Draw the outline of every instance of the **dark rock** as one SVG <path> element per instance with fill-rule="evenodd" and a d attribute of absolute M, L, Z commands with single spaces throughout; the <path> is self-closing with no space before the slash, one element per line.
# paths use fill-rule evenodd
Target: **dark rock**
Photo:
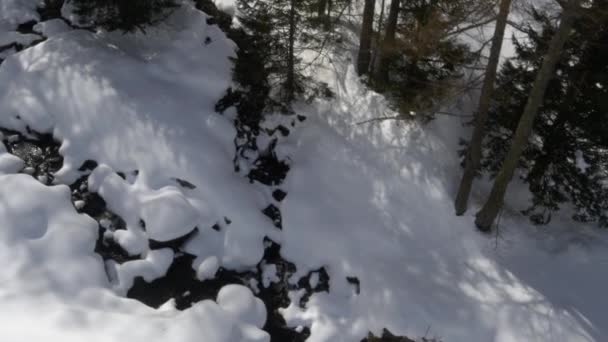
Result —
<path fill-rule="evenodd" d="M 95 169 L 98 165 L 98 164 L 96 161 L 92 160 L 87 160 L 79 167 L 78 171 L 84 172 L 85 171 L 91 171 Z"/>
<path fill-rule="evenodd" d="M 360 282 L 358 278 L 356 277 L 346 277 L 348 283 L 354 286 L 355 288 L 355 292 L 357 295 L 360 294 Z"/>
<path fill-rule="evenodd" d="M 297 118 L 300 122 L 304 122 L 307 118 L 306 116 L 302 115 L 297 115 Z"/>

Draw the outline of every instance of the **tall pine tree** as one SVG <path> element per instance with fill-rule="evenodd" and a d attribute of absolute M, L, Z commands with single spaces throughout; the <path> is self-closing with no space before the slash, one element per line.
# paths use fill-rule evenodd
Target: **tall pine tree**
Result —
<path fill-rule="evenodd" d="M 585 20 L 577 20 L 574 25 L 571 39 L 566 43 L 556 67 L 555 76 L 551 79 L 534 123 L 532 133 L 518 163 L 521 178 L 528 184 L 533 197 L 532 205 L 525 212 L 536 224 L 545 224 L 549 222 L 553 213 L 566 203 L 570 203 L 575 209 L 573 219 L 584 222 L 594 221 L 608 227 L 608 43 L 608 3 L 594 0 L 593 9 L 587 11 Z M 494 174 L 498 172 L 504 159 L 526 103 L 535 78 L 556 29 L 545 13 L 534 12 L 534 18 L 540 29 L 529 28 L 529 37 L 525 42 L 515 41 L 517 56 L 505 64 L 498 80 L 498 87 L 487 125 L 488 136 L 485 141 L 485 156 L 482 167 Z"/>

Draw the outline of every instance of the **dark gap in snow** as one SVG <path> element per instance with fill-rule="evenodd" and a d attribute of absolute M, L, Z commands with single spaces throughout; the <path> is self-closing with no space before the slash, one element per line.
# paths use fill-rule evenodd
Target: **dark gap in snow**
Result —
<path fill-rule="evenodd" d="M 284 191 L 280 189 L 277 189 L 273 191 L 272 195 L 274 199 L 278 202 L 281 202 L 287 195 L 288 194 Z"/>
<path fill-rule="evenodd" d="M 98 238 L 95 247 L 94 252 L 101 256 L 104 261 L 111 260 L 119 264 L 121 264 L 130 261 L 142 259 L 140 255 L 131 255 L 120 246 L 114 239 L 111 235 L 105 235 L 108 230 L 100 226 L 99 225 L 98 234 Z"/>
<path fill-rule="evenodd" d="M 268 186 L 273 186 L 280 185 L 284 179 L 285 179 L 290 168 L 286 162 L 278 159 L 274 151 L 276 140 L 272 141 L 269 147 L 269 150 L 259 156 L 257 160 L 253 163 L 254 167 L 249 173 L 248 176 L 251 182 L 256 181 Z"/>
<path fill-rule="evenodd" d="M 189 189 L 192 190 L 196 188 L 197 187 L 193 184 L 185 180 L 178 178 L 173 178 L 171 179 L 177 183 L 177 184 L 183 188 Z"/>
<path fill-rule="evenodd" d="M 187 242 L 193 237 L 199 233 L 199 230 L 196 226 L 192 231 L 187 234 L 172 240 L 164 241 L 157 241 L 149 238 L 149 246 L 151 250 L 159 249 L 168 248 L 172 249 L 175 253 L 180 252 L 183 245 Z"/>
<path fill-rule="evenodd" d="M 37 21 L 33 20 L 31 20 L 24 23 L 19 24 L 17 27 L 16 31 L 22 34 L 38 34 L 33 29 L 33 28 L 37 23 Z"/>
<path fill-rule="evenodd" d="M 329 276 L 325 268 L 321 267 L 320 269 L 309 272 L 305 277 L 301 278 L 298 282 L 298 288 L 306 290 L 304 294 L 301 298 L 299 304 L 300 307 L 304 308 L 308 302 L 312 294 L 320 292 L 330 292 L 329 281 Z"/>
<path fill-rule="evenodd" d="M 87 171 L 91 171 L 95 169 L 98 165 L 98 164 L 96 161 L 92 160 L 87 160 L 79 167 L 78 171 L 84 172 Z"/>
<path fill-rule="evenodd" d="M 393 335 L 388 329 L 383 329 L 382 335 L 379 337 L 374 336 L 370 331 L 367 338 L 365 338 L 360 342 L 416 342 L 408 337 Z M 435 339 L 422 338 L 422 342 L 440 342 Z"/>
<path fill-rule="evenodd" d="M 154 308 L 158 308 L 163 304 L 172 299 L 175 301 L 175 305 L 178 310 L 184 310 L 190 307 L 195 303 L 205 300 L 215 300 L 220 289 L 225 285 L 234 284 L 247 285 L 245 278 L 251 275 L 247 272 L 241 273 L 220 268 L 213 279 L 208 279 L 203 281 L 199 281 L 192 266 L 195 256 L 187 253 L 181 253 L 175 257 L 166 275 L 160 278 L 148 283 L 141 277 L 136 277 L 133 285 L 127 293 L 127 297 L 134 299 Z"/>
<path fill-rule="evenodd" d="M 355 292 L 357 295 L 360 294 L 360 281 L 357 277 L 351 276 L 347 276 L 349 277 L 346 277 L 348 283 L 352 285 L 355 289 Z"/>
<path fill-rule="evenodd" d="M 282 219 L 280 210 L 279 210 L 275 205 L 271 204 L 264 209 L 262 211 L 263 214 L 271 219 L 273 223 L 273 225 L 279 229 L 282 229 Z"/>
<path fill-rule="evenodd" d="M 267 309 L 268 315 L 266 323 L 263 329 L 269 333 L 271 337 L 271 341 L 276 341 L 280 342 L 285 341 L 304 342 L 310 335 L 310 330 L 306 327 L 298 332 L 295 328 L 287 327 L 284 319 L 278 309 L 287 307 L 290 303 L 288 292 L 294 290 L 298 290 L 297 286 L 290 283 L 289 279 L 296 270 L 295 264 L 283 259 L 280 253 L 281 246 L 266 237 L 265 242 L 265 250 L 263 259 L 258 265 L 258 280 L 261 285 L 259 291 L 256 295 L 265 303 Z M 276 275 L 279 280 L 270 283 L 268 287 L 263 287 L 263 282 L 260 278 L 262 271 L 262 265 L 274 265 L 276 268 Z"/>
<path fill-rule="evenodd" d="M 37 11 L 40 17 L 40 21 L 42 22 L 53 19 L 61 19 L 67 22 L 62 16 L 61 11 L 65 0 L 45 0 L 43 5 L 37 8 Z"/>

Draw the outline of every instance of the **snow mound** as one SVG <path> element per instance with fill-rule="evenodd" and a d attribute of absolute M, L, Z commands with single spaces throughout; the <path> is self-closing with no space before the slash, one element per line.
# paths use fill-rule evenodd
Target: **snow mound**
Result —
<path fill-rule="evenodd" d="M 4 322 L 0 328 L 1 340 L 8 342 L 21 342 L 46 339 L 72 342 L 83 341 L 102 342 L 124 340 L 136 342 L 173 340 L 183 342 L 206 340 L 216 342 L 251 341 L 269 341 L 269 335 L 258 328 L 265 319 L 265 310 L 258 300 L 238 289 L 231 287 L 221 290 L 222 294 L 218 299 L 219 305 L 212 301 L 203 301 L 184 311 L 178 311 L 169 307 L 156 311 L 136 301 L 118 297 L 110 289 L 101 258 L 93 252 L 97 235 L 97 223 L 85 215 L 77 214 L 70 201 L 70 192 L 67 186 L 46 187 L 28 175 L 0 175 L 0 188 L 0 275 L 0 321 Z M 118 271 L 124 275 L 137 267 L 146 268 L 144 278 L 148 280 L 162 274 L 172 258 L 171 250 L 151 251 L 145 260 L 122 264 Z M 32 317 L 36 317 L 36 328 L 32 329 Z M 239 298 L 238 304 L 226 294 Z"/>

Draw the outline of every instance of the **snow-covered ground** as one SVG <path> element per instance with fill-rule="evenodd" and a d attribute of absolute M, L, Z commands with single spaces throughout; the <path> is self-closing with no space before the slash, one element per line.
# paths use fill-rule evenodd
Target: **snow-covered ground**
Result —
<path fill-rule="evenodd" d="M 297 112 L 307 116 L 276 149 L 291 164 L 283 189 L 289 194 L 279 206 L 283 219 L 281 232 L 261 213 L 272 195 L 233 170 L 234 112 L 215 114 L 214 105 L 231 83 L 230 63 L 235 47 L 216 26 L 207 26 L 206 15 L 187 5 L 171 16 L 168 22 L 144 36 L 69 30 L 58 23 L 38 26 L 46 41 L 8 57 L 0 66 L 0 126 L 26 133 L 28 128 L 51 134 L 62 143 L 63 166 L 56 175 L 56 185 L 47 187 L 28 175 L 16 174 L 24 163 L 0 148 L 0 341 L 209 341 L 269 341 L 269 335 L 261 330 L 267 318 L 267 310 L 248 288 L 232 284 L 221 289 L 216 301 L 204 300 L 181 312 L 170 302 L 156 310 L 124 296 L 137 275 L 149 281 L 164 276 L 175 254 L 171 249 L 150 250 L 146 240 L 166 241 L 231 218 L 221 230 L 202 229 L 186 247 L 197 258 L 194 264 L 200 279 L 211 277 L 220 266 L 241 271 L 257 264 L 264 255 L 264 236 L 282 244 L 282 255 L 298 267 L 292 280 L 325 266 L 330 278 L 330 291 L 313 294 L 303 309 L 296 305 L 302 292 L 292 291 L 293 304 L 281 311 L 289 325 L 311 327 L 310 341 L 360 341 L 370 331 L 379 334 L 383 328 L 409 337 L 440 337 L 444 342 L 577 341 L 608 341 L 608 301 L 603 293 L 608 286 L 608 235 L 563 219 L 546 228 L 534 228 L 517 211 L 524 196 L 512 195 L 500 222 L 500 237 L 480 235 L 473 229 L 472 216 L 454 217 L 451 200 L 458 175 L 457 138 L 464 133 L 459 120 L 442 116 L 427 127 L 391 122 L 356 124 L 388 112 L 384 98 L 363 88 L 346 56 L 335 56 L 319 75 L 334 90 L 336 98 L 296 106 Z M 77 169 L 88 159 L 101 163 L 89 177 L 88 188 L 104 197 L 110 209 L 124 219 L 128 229 L 115 232 L 113 238 L 130 254 L 144 258 L 119 264 L 105 263 L 94 251 L 98 223 L 73 207 L 68 186 L 84 173 Z M 17 23 L 36 18 L 36 1 L 0 0 L 0 37 L 11 39 Z M 174 179 L 187 180 L 195 189 L 181 188 Z M 483 185 L 473 200 L 477 207 L 484 195 Z M 117 171 L 128 173 L 130 177 L 120 178 Z"/>

